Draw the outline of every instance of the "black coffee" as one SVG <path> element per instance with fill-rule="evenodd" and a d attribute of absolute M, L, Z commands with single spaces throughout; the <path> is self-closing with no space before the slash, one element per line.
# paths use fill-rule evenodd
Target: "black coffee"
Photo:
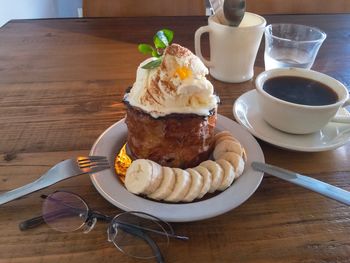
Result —
<path fill-rule="evenodd" d="M 269 79 L 264 83 L 263 88 L 266 92 L 275 97 L 282 100 L 293 103 L 305 105 L 316 106 L 327 105 L 332 104 L 338 101 L 338 95 L 328 86 L 317 81 L 305 78 L 300 77 L 286 76 L 282 76 Z"/>

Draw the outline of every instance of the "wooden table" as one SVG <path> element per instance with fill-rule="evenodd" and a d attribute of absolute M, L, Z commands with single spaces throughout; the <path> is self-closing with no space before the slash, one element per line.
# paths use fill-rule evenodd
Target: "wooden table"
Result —
<path fill-rule="evenodd" d="M 125 116 L 124 108 L 121 102 L 125 88 L 134 83 L 137 65 L 146 57 L 137 51 L 137 44 L 141 42 L 151 43 L 154 32 L 162 28 L 172 28 L 175 32 L 175 41 L 193 50 L 194 30 L 207 23 L 205 17 L 161 18 L 72 19 L 26 20 L 11 21 L 0 30 L 0 191 L 7 191 L 34 180 L 56 163 L 66 158 L 88 154 L 93 143 L 104 130 Z M 225 214 L 198 222 L 174 224 L 176 231 L 191 238 L 189 242 L 172 241 L 170 249 L 164 252 L 167 262 L 338 262 L 350 262 L 350 212 L 349 207 L 304 189 L 267 175 L 254 195 L 241 206 Z M 44 225 L 22 233 L 18 228 L 19 222 L 41 213 L 42 201 L 39 196 L 61 188 L 83 195 L 92 208 L 110 215 L 117 214 L 120 210 L 108 203 L 94 188 L 88 176 L 79 176 L 0 207 L 0 262 L 141 262 L 125 256 L 107 241 L 105 223 L 98 223 L 94 230 L 86 235 L 79 231 L 72 233 L 58 233 Z M 290 22 L 313 25 L 323 29 L 328 35 L 317 57 L 314 69 L 331 75 L 350 87 L 350 15 L 323 15 L 285 16 L 266 16 L 268 22 Z M 346 189 L 350 191 L 350 143 L 333 151 L 306 153 L 283 150 L 259 140 L 267 162 L 303 173 Z M 235 99 L 243 93 L 254 88 L 253 81 L 237 84 L 227 84 L 211 79 L 222 101 L 219 113 L 233 119 L 232 106 Z M 262 45 L 256 62 L 255 75 L 263 70 Z M 202 48 L 207 49 L 208 43 Z"/>

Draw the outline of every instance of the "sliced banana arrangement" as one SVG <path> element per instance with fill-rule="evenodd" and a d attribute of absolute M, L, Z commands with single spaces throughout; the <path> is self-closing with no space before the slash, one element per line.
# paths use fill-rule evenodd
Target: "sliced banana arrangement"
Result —
<path fill-rule="evenodd" d="M 195 167 L 184 170 L 177 168 L 163 167 L 153 161 L 144 159 L 138 159 L 133 162 L 127 170 L 125 178 L 125 186 L 129 192 L 139 195 L 144 195 L 151 199 L 169 202 L 191 202 L 196 199 L 201 199 L 205 194 L 217 191 L 222 191 L 229 187 L 243 172 L 247 156 L 245 150 L 237 139 L 233 137 L 231 133 L 227 131 L 223 131 L 216 134 L 214 138 L 215 143 L 215 147 L 213 151 L 213 157 L 215 161 L 209 160 L 203 162 Z"/>

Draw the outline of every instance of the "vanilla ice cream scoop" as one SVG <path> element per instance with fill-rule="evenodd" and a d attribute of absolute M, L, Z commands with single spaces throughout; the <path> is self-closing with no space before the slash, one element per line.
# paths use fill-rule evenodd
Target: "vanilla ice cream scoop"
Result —
<path fill-rule="evenodd" d="M 162 62 L 159 67 L 152 69 L 143 69 L 142 66 L 148 63 L 155 58 L 148 59 L 142 63 L 137 70 L 136 80 L 130 92 L 126 94 L 124 100 L 128 102 L 132 106 L 140 108 L 155 118 L 165 116 L 169 114 L 176 113 L 184 114 L 189 113 L 205 116 L 209 114 L 211 110 L 216 109 L 219 99 L 214 93 L 213 85 L 204 77 L 208 74 L 208 70 L 201 60 L 189 50 L 177 44 L 173 44 L 165 49 Z"/>

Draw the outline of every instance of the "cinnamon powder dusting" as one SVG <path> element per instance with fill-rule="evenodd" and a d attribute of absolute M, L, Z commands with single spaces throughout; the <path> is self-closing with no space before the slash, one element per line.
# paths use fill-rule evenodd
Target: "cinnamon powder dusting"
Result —
<path fill-rule="evenodd" d="M 191 52 L 187 49 L 177 44 L 173 44 L 167 48 L 165 52 L 173 56 L 180 58 L 186 56 L 191 55 Z"/>
<path fill-rule="evenodd" d="M 141 96 L 141 102 L 147 104 L 161 104 L 158 100 L 157 98 L 163 99 L 163 95 L 158 85 L 158 82 L 160 78 L 159 76 L 156 76 L 156 78 L 151 80 L 149 87 L 148 86 L 145 94 L 142 98 Z"/>

